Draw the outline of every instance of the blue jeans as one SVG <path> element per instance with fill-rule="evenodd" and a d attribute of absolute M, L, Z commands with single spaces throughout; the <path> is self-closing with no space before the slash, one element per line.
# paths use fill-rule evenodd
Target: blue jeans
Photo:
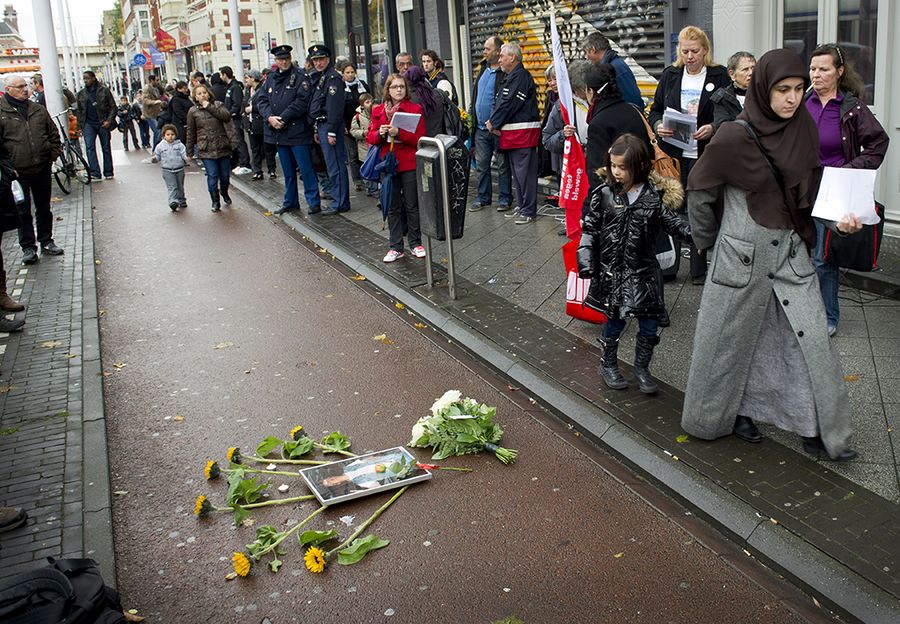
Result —
<path fill-rule="evenodd" d="M 230 185 L 231 157 L 227 156 L 217 159 L 202 159 L 205 167 L 207 180 L 208 190 L 212 193 L 217 192 L 220 188 L 224 191 L 228 190 Z"/>
<path fill-rule="evenodd" d="M 824 224 L 817 219 L 814 219 L 817 235 L 817 240 L 813 262 L 819 281 L 821 293 L 827 317 L 827 323 L 829 327 L 837 327 L 840 315 L 839 302 L 839 268 L 823 259 L 826 233 L 828 230 Z"/>
<path fill-rule="evenodd" d="M 296 145 L 288 146 L 280 145 L 277 149 L 285 179 L 285 192 L 282 207 L 287 208 L 299 208 L 299 193 L 297 183 L 297 170 L 299 169 L 304 188 L 304 194 L 308 207 L 314 211 L 319 208 L 321 203 L 318 190 L 318 181 L 313 166 L 311 156 L 311 150 L 309 145 Z"/>
<path fill-rule="evenodd" d="M 155 148 L 155 147 L 159 142 L 160 138 L 160 134 L 158 120 L 155 118 L 145 118 L 152 136 L 151 149 Z"/>
<path fill-rule="evenodd" d="M 346 144 L 342 136 L 338 136 L 335 146 L 328 144 L 328 134 L 326 128 L 319 128 L 318 134 L 329 177 L 331 182 L 331 194 L 333 198 L 332 210 L 340 212 L 350 211 L 349 192 L 349 178 L 347 162 Z"/>
<path fill-rule="evenodd" d="M 508 157 L 505 153 L 499 151 L 499 138 L 486 130 L 476 129 L 474 138 L 475 156 L 477 175 L 477 187 L 476 202 L 483 205 L 491 204 L 492 198 L 491 161 L 494 153 L 498 153 L 498 171 L 499 205 L 504 206 L 511 206 L 513 201 L 511 175 Z"/>
<path fill-rule="evenodd" d="M 139 131 L 141 142 L 141 147 L 146 147 L 150 145 L 150 125 L 145 119 L 141 119 L 138 123 Z"/>
<path fill-rule="evenodd" d="M 83 130 L 83 135 L 85 143 L 90 174 L 93 179 L 99 179 L 101 176 L 101 172 L 96 149 L 96 139 L 99 138 L 103 157 L 103 176 L 113 176 L 113 165 L 110 142 L 110 130 L 106 128 L 102 128 L 99 124 L 85 123 Z"/>
<path fill-rule="evenodd" d="M 603 329 L 603 338 L 606 340 L 615 340 L 620 336 L 626 325 L 626 320 L 619 318 L 610 318 Z M 646 337 L 655 337 L 657 334 L 658 324 L 658 320 L 654 318 L 638 318 L 639 324 L 639 335 Z"/>

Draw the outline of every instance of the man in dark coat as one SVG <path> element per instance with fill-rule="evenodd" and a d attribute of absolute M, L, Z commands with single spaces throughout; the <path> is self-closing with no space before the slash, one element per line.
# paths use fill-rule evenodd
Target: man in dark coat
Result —
<path fill-rule="evenodd" d="M 308 57 L 321 74 L 317 83 L 310 106 L 310 119 L 315 122 L 318 141 L 321 146 L 332 188 L 333 206 L 323 214 L 335 214 L 350 211 L 349 190 L 349 176 L 347 166 L 346 144 L 343 138 L 344 132 L 344 123 L 343 119 L 345 86 L 341 74 L 336 71 L 331 63 L 331 52 L 325 45 L 314 45 L 308 49 Z"/>
<path fill-rule="evenodd" d="M 33 264 L 38 261 L 36 241 L 40 242 L 43 255 L 61 255 L 64 251 L 54 243 L 52 235 L 53 217 L 50 207 L 51 191 L 51 165 L 61 154 L 62 146 L 58 128 L 45 108 L 28 99 L 28 85 L 21 76 L 9 75 L 5 80 L 5 94 L 0 100 L 0 142 L 9 153 L 26 198 L 18 205 L 19 217 L 19 243 L 23 250 L 23 264 Z M 32 198 L 34 202 L 37 230 L 37 241 L 35 237 L 35 222 L 32 217 L 31 206 Z"/>
<path fill-rule="evenodd" d="M 227 87 L 221 77 L 218 73 L 213 73 L 209 79 L 209 86 L 216 100 L 224 103 L 227 91 Z"/>
<path fill-rule="evenodd" d="M 15 221 L 18 217 L 16 203 L 12 193 L 11 186 L 16 177 L 12 161 L 8 151 L 0 141 L 0 211 L 5 222 L 7 219 Z M 0 309 L 4 312 L 23 312 L 26 306 L 11 298 L 7 292 L 6 275 L 4 267 L 2 253 L 0 253 Z M 23 319 L 8 320 L 5 315 L 0 315 L 0 331 L 4 332 L 19 331 L 25 323 Z"/>
<path fill-rule="evenodd" d="M 171 123 L 178 129 L 178 138 L 184 143 L 186 143 L 186 137 L 187 115 L 193 103 L 190 97 L 187 83 L 183 81 L 178 81 L 175 86 L 175 90 L 170 100 L 168 105 L 171 117 Z"/>
<path fill-rule="evenodd" d="M 479 72 L 474 82 L 469 114 L 472 123 L 474 155 L 478 177 L 476 199 L 475 203 L 468 210 L 475 213 L 492 204 L 491 162 L 496 153 L 498 161 L 498 169 L 499 203 L 497 211 L 504 212 L 512 208 L 511 178 L 507 154 L 499 150 L 499 137 L 486 129 L 485 125 L 502 86 L 505 75 L 500 67 L 499 58 L 503 40 L 496 36 L 490 36 L 485 42 L 483 48 L 484 59 L 481 63 Z"/>
<path fill-rule="evenodd" d="M 321 209 L 317 178 L 313 166 L 311 152 L 313 133 L 308 117 L 310 100 L 313 88 L 305 71 L 292 65 L 292 46 L 280 45 L 272 49 L 277 69 L 269 74 L 260 87 L 257 102 L 259 113 L 265 122 L 264 133 L 264 142 L 276 145 L 285 179 L 285 195 L 281 206 L 275 210 L 275 215 L 299 209 L 299 194 L 297 184 L 297 172 L 299 168 L 309 215 L 319 213 Z"/>
<path fill-rule="evenodd" d="M 740 51 L 731 56 L 727 64 L 728 75 L 732 80 L 731 84 L 718 89 L 710 98 L 715 107 L 714 112 L 713 126 L 717 131 L 721 124 L 727 121 L 734 121 L 742 111 L 744 100 L 756 62 L 755 57 L 750 52 Z"/>
<path fill-rule="evenodd" d="M 243 94 L 243 87 L 235 78 L 231 66 L 224 66 L 219 69 L 219 74 L 226 86 L 224 104 L 232 116 L 232 121 L 238 141 L 238 145 L 232 156 L 232 166 L 235 174 L 243 174 L 250 173 L 250 162 L 249 153 L 244 136 L 242 112 Z"/>
<path fill-rule="evenodd" d="M 628 102 L 643 109 L 644 105 L 634 74 L 628 65 L 611 47 L 609 40 L 597 30 L 587 36 L 583 45 L 583 49 L 588 60 L 596 64 L 604 63 L 612 65 L 616 71 L 616 81 L 623 99 Z"/>
<path fill-rule="evenodd" d="M 500 66 L 506 76 L 501 91 L 485 124 L 487 130 L 499 136 L 499 148 L 507 151 L 519 202 L 519 209 L 505 216 L 515 217 L 516 225 L 525 225 L 533 222 L 537 214 L 537 178 L 538 152 L 536 148 L 540 140 L 541 128 L 535 84 L 531 75 L 523 66 L 521 49 L 517 43 L 506 43 L 501 47 Z"/>
<path fill-rule="evenodd" d="M 96 141 L 99 137 L 103 158 L 103 178 L 112 179 L 114 174 L 110 141 L 112 128 L 116 126 L 117 107 L 115 99 L 109 89 L 98 81 L 94 72 L 87 69 L 83 75 L 85 87 L 77 93 L 75 114 L 79 128 L 82 132 L 86 147 L 87 157 L 91 178 L 99 181 L 102 177 L 96 149 Z"/>

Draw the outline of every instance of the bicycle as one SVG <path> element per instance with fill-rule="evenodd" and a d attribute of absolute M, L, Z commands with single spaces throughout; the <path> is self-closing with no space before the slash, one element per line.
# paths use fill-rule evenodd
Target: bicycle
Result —
<path fill-rule="evenodd" d="M 54 116 L 55 122 L 59 128 L 62 139 L 62 151 L 52 169 L 56 183 L 64 194 L 71 194 L 71 182 L 73 178 L 85 185 L 90 184 L 91 178 L 88 165 L 81 152 L 80 143 L 76 137 L 73 141 L 70 135 L 69 128 L 63 125 L 62 116 L 66 115 L 67 123 L 72 109 L 68 109 Z"/>

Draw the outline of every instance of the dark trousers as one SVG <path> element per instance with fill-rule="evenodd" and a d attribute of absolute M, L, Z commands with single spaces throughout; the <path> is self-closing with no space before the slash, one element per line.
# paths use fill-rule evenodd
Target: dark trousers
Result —
<path fill-rule="evenodd" d="M 332 185 L 331 194 L 333 199 L 332 210 L 340 212 L 350 211 L 349 190 L 349 178 L 347 166 L 347 154 L 346 145 L 342 136 L 338 136 L 334 146 L 330 145 L 328 141 L 328 134 L 326 129 L 320 127 L 318 134 L 329 177 Z"/>
<path fill-rule="evenodd" d="M 207 179 L 208 189 L 211 193 L 215 192 L 220 188 L 226 192 L 229 188 L 230 182 L 231 160 L 229 156 L 225 156 L 217 159 L 202 159 L 204 164 Z"/>
<path fill-rule="evenodd" d="M 93 179 L 99 179 L 101 175 L 100 165 L 98 159 L 96 145 L 96 140 L 99 138 L 102 153 L 103 165 L 102 175 L 108 177 L 113 175 L 113 165 L 110 141 L 111 139 L 110 130 L 98 124 L 89 123 L 85 123 L 83 130 L 83 136 L 85 143 L 88 163 L 90 174 Z"/>
<path fill-rule="evenodd" d="M 275 173 L 276 169 L 276 162 L 277 146 L 273 144 L 265 143 L 263 134 L 258 134 L 248 133 L 252 157 L 251 167 L 254 173 L 262 173 L 262 167 L 263 159 L 265 158 L 268 173 Z"/>
<path fill-rule="evenodd" d="M 25 198 L 23 202 L 17 205 L 19 216 L 19 243 L 22 249 L 37 249 L 37 242 L 45 245 L 53 242 L 52 233 L 53 215 L 50 208 L 51 190 L 51 167 L 49 164 L 36 173 L 18 173 L 18 179 L 24 192 Z M 31 210 L 32 201 L 34 205 L 34 219 Z M 35 223 L 37 228 L 37 238 L 35 238 Z"/>
<path fill-rule="evenodd" d="M 692 278 L 696 278 L 705 276 L 707 272 L 707 258 L 705 254 L 701 254 L 695 245 L 691 241 L 690 246 L 690 274 Z M 681 169 L 681 182 L 683 188 L 687 188 L 687 179 L 693 166 L 697 163 L 696 159 L 686 158 L 680 159 Z"/>
<path fill-rule="evenodd" d="M 520 215 L 525 216 L 537 216 L 537 173 L 539 158 L 537 148 L 521 148 L 507 151 L 510 167 L 517 196 Z"/>
<path fill-rule="evenodd" d="M 611 317 L 604 327 L 603 334 L 604 339 L 609 340 L 615 340 L 620 336 L 626 325 L 626 320 L 617 317 L 613 318 Z M 639 326 L 639 335 L 646 337 L 653 337 L 657 335 L 658 321 L 656 318 L 638 318 Z"/>
<path fill-rule="evenodd" d="M 477 187 L 476 202 L 483 205 L 489 205 L 492 201 L 491 162 L 495 152 L 498 157 L 498 177 L 499 205 L 504 206 L 510 206 L 513 201 L 512 197 L 510 168 L 507 153 L 499 151 L 499 137 L 483 129 L 476 129 L 474 137 L 474 144 L 477 173 Z"/>
<path fill-rule="evenodd" d="M 232 154 L 231 163 L 233 168 L 238 167 L 243 167 L 250 168 L 250 156 L 244 136 L 243 120 L 240 118 L 232 120 L 235 133 L 238 140 L 238 144 Z"/>
<path fill-rule="evenodd" d="M 138 127 L 140 135 L 141 141 L 141 147 L 146 148 L 150 146 L 150 142 L 151 138 L 150 133 L 150 125 L 146 120 L 142 119 L 138 123 Z"/>
<path fill-rule="evenodd" d="M 129 132 L 132 139 L 132 144 L 136 150 L 140 147 L 133 121 L 128 121 L 123 126 L 122 134 L 123 136 L 123 145 L 125 150 L 129 150 Z"/>
<path fill-rule="evenodd" d="M 417 179 L 415 170 L 394 173 L 391 200 L 387 218 L 389 233 L 390 248 L 397 251 L 403 251 L 403 238 L 405 233 L 410 249 L 421 245 L 421 237 L 419 211 L 417 201 Z"/>
<path fill-rule="evenodd" d="M 281 145 L 277 148 L 285 183 L 285 192 L 282 207 L 287 208 L 299 208 L 299 193 L 297 185 L 297 173 L 299 169 L 304 189 L 304 194 L 308 207 L 314 212 L 321 207 L 321 202 L 316 174 L 312 162 L 311 145 Z"/>
<path fill-rule="evenodd" d="M 362 163 L 359 159 L 356 139 L 346 134 L 344 138 L 345 141 L 348 161 L 348 165 L 351 179 L 356 182 L 360 182 L 361 180 L 359 171 Z"/>

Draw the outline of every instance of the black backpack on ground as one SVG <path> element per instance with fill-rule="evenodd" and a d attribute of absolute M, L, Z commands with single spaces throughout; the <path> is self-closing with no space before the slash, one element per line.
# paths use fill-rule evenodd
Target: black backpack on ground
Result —
<path fill-rule="evenodd" d="M 49 565 L 40 569 L 24 572 L 0 582 L 0 622 L 7 624 L 120 624 L 126 622 L 118 593 L 113 588 L 106 586 L 96 563 L 90 559 L 71 559 L 55 560 L 48 557 Z"/>

